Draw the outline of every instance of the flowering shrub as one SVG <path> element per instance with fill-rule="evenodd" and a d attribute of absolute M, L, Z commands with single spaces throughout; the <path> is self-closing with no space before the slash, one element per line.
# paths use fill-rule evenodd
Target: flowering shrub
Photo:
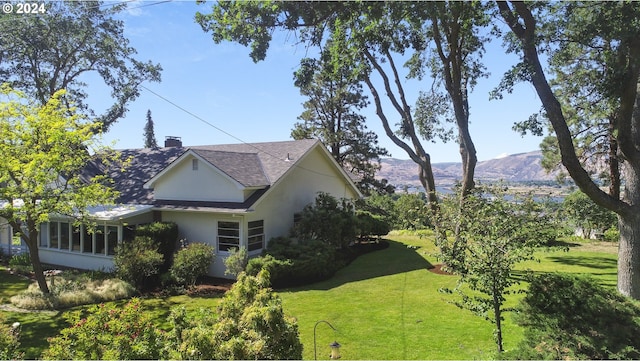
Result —
<path fill-rule="evenodd" d="M 22 353 L 18 351 L 19 344 L 19 324 L 14 326 L 6 324 L 6 319 L 4 315 L 0 313 L 0 359 L 2 360 L 21 359 L 23 355 Z"/>
<path fill-rule="evenodd" d="M 121 360 L 144 359 L 158 359 L 163 357 L 163 347 L 165 338 L 163 332 L 154 327 L 149 318 L 141 309 L 141 302 L 137 299 L 133 299 L 123 307 L 109 306 L 102 304 L 94 306 L 89 310 L 90 314 L 86 317 L 82 318 L 79 313 L 72 314 L 70 321 L 72 326 L 62 330 L 59 336 L 48 339 L 49 347 L 42 355 L 42 359 L 117 359 Z"/>

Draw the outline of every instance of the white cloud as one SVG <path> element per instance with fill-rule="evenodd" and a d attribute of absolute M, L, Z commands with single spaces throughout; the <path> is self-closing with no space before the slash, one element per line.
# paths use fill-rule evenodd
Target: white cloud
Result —
<path fill-rule="evenodd" d="M 508 157 L 510 155 L 507 153 L 502 153 L 498 155 L 493 159 L 500 159 Z"/>

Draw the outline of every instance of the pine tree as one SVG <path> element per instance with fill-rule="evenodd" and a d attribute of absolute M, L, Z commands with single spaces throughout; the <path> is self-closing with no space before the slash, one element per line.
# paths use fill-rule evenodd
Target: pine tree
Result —
<path fill-rule="evenodd" d="M 151 112 L 149 109 L 147 112 L 147 121 L 144 128 L 144 148 L 159 148 L 155 137 L 154 130 L 154 124 L 151 116 Z"/>

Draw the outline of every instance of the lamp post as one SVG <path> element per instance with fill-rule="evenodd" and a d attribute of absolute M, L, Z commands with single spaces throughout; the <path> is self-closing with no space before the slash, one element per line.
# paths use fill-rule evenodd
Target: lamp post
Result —
<path fill-rule="evenodd" d="M 333 327 L 330 323 L 324 320 L 321 320 L 316 322 L 314 326 L 314 359 L 317 360 L 317 356 L 316 335 L 316 330 L 317 326 L 321 323 L 326 323 L 330 328 L 334 330 L 334 332 L 337 332 L 337 329 Z M 341 356 L 339 352 L 339 348 L 342 346 L 336 341 L 333 342 L 333 343 L 329 345 L 331 349 L 330 359 L 339 359 Z"/>

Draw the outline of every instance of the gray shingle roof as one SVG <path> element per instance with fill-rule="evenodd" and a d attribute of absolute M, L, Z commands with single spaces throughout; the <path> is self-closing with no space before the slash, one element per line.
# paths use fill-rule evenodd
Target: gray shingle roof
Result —
<path fill-rule="evenodd" d="M 122 159 L 132 159 L 123 173 L 120 169 L 112 169 L 108 172 L 120 194 L 119 203 L 154 204 L 153 189 L 144 189 L 143 185 L 155 176 L 190 149 L 211 164 L 244 186 L 249 187 L 268 187 L 275 183 L 305 154 L 318 143 L 318 139 L 293 141 L 198 146 L 190 147 L 176 147 L 153 149 L 131 149 L 119 150 Z M 87 165 L 86 175 L 102 174 L 106 172 L 97 163 Z"/>

